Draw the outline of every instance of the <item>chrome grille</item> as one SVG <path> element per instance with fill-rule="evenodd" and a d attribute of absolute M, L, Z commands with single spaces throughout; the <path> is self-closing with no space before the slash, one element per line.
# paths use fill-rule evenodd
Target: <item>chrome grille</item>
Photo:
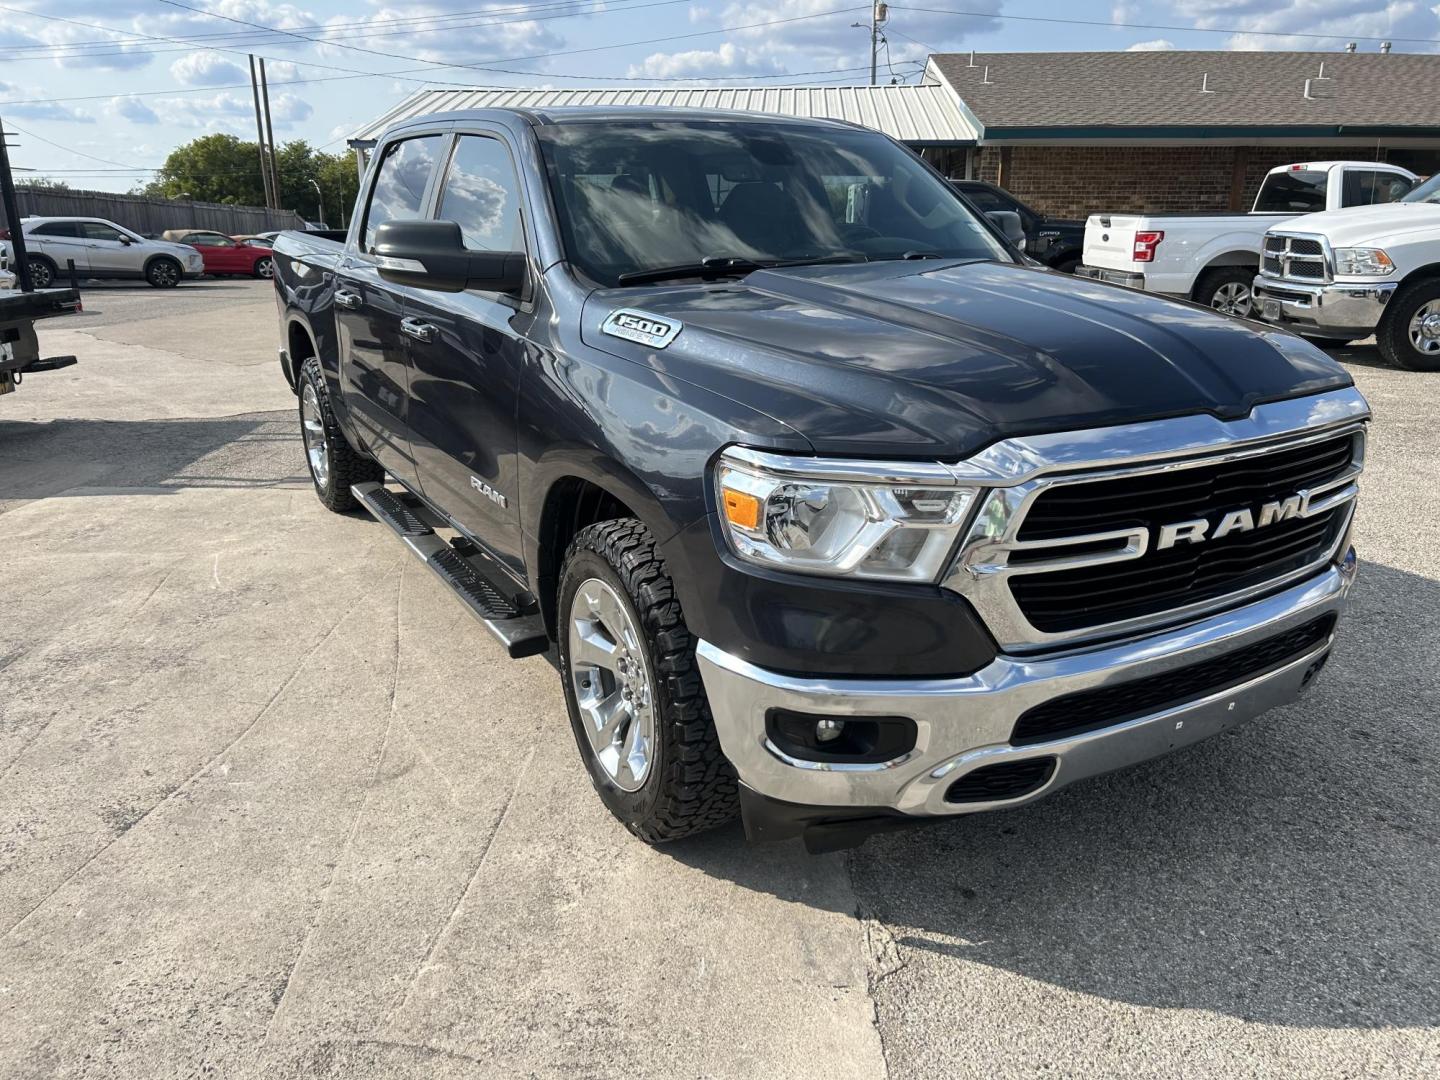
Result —
<path fill-rule="evenodd" d="M 1314 574 L 1339 555 L 1350 525 L 1364 454 L 1365 402 L 1352 388 L 1319 396 L 1257 406 L 1248 417 L 1233 421 L 1186 417 L 1088 432 L 1008 440 L 955 467 L 957 475 L 1012 477 L 985 494 L 945 584 L 968 599 L 1003 650 L 1016 653 L 1068 646 L 1172 625 L 1253 600 Z"/>
<path fill-rule="evenodd" d="M 1277 277 L 1310 282 L 1324 282 L 1330 280 L 1331 274 L 1323 244 L 1313 237 L 1272 232 L 1266 234 L 1263 244 L 1262 260 L 1264 273 Z"/>

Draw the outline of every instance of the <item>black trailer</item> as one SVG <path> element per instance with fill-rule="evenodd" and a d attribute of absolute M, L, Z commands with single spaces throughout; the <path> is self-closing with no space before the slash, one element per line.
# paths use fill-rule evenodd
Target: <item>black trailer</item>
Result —
<path fill-rule="evenodd" d="M 5 220 L 11 225 L 11 243 L 20 289 L 0 289 L 0 397 L 13 392 L 21 383 L 25 375 L 68 367 L 78 362 L 73 356 L 41 357 L 34 323 L 40 319 L 79 312 L 82 307 L 79 291 L 75 286 L 72 267 L 72 288 L 35 290 L 30 280 L 24 237 L 18 212 L 3 125 L 0 125 L 0 203 L 4 206 Z"/>

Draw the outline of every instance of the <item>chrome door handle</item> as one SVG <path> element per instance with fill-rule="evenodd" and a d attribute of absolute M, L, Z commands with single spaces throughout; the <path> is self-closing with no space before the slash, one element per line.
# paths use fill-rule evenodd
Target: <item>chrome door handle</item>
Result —
<path fill-rule="evenodd" d="M 432 342 L 439 331 L 435 324 L 428 323 L 412 317 L 402 318 L 401 327 L 403 333 L 421 342 Z"/>
<path fill-rule="evenodd" d="M 360 307 L 361 303 L 361 297 L 359 294 L 343 290 L 337 289 L 333 295 L 334 302 L 340 306 L 349 309 L 355 309 Z"/>

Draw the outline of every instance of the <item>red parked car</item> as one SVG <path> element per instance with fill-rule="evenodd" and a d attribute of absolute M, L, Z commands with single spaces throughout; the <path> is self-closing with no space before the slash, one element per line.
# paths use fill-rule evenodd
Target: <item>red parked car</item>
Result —
<path fill-rule="evenodd" d="M 250 245 L 216 232 L 192 230 L 167 230 L 162 235 L 163 239 L 195 247 L 203 256 L 205 273 L 211 275 L 243 275 L 267 279 L 272 278 L 273 268 L 272 255 L 269 248 Z"/>

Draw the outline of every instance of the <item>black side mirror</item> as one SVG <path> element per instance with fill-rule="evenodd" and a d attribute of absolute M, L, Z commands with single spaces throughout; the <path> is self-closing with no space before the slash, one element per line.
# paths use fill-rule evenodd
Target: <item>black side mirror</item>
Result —
<path fill-rule="evenodd" d="M 1023 252 L 1026 247 L 1026 237 L 1022 221 L 1019 214 L 1013 211 L 996 210 L 986 212 L 991 221 L 998 226 L 1008 240 Z"/>
<path fill-rule="evenodd" d="M 523 252 L 478 252 L 465 249 L 460 227 L 456 222 L 411 220 L 387 222 L 377 227 L 373 250 L 381 277 L 393 283 L 437 291 L 458 292 L 470 289 L 488 292 L 519 294 L 525 287 L 527 261 Z"/>

